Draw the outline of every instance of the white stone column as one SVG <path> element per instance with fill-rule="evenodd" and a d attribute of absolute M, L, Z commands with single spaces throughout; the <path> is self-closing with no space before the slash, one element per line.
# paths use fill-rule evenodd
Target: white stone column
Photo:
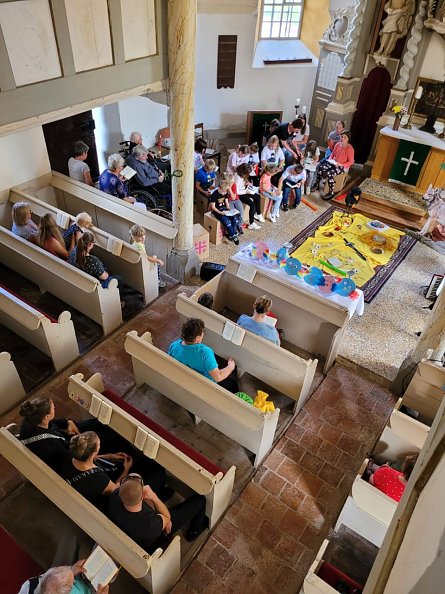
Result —
<path fill-rule="evenodd" d="M 422 39 L 422 32 L 424 28 L 424 21 L 426 17 L 427 7 L 427 0 L 421 0 L 420 4 L 411 29 L 411 34 L 406 46 L 406 50 L 402 60 L 403 64 L 400 70 L 399 78 L 396 84 L 396 88 L 402 90 L 407 90 L 409 80 L 415 66 L 415 59 L 418 53 L 420 44 Z"/>
<path fill-rule="evenodd" d="M 174 220 L 178 227 L 178 232 L 172 252 L 167 259 L 167 272 L 172 276 L 182 281 L 197 273 L 199 262 L 194 252 L 193 239 L 193 201 L 194 179 L 193 157 L 194 137 L 195 66 L 195 58 L 197 7 L 197 0 L 168 0 L 168 49 L 169 71 L 169 120 L 172 142 L 170 153 L 172 174 L 173 214 Z"/>
<path fill-rule="evenodd" d="M 356 0 L 354 12 L 352 19 L 351 28 L 348 41 L 346 47 L 346 54 L 345 54 L 343 70 L 340 75 L 340 77 L 349 78 L 353 76 L 354 66 L 357 50 L 359 45 L 365 9 L 367 0 Z"/>

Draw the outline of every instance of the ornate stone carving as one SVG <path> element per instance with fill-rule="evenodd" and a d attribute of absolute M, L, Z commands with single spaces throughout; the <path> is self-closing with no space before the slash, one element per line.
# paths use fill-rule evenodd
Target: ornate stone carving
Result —
<path fill-rule="evenodd" d="M 352 72 L 358 45 L 360 40 L 360 36 L 363 19 L 363 14 L 366 6 L 367 0 L 356 0 L 354 8 L 354 13 L 352 19 L 349 37 L 346 47 L 346 51 L 343 70 L 340 76 L 346 78 L 352 77 Z"/>
<path fill-rule="evenodd" d="M 345 46 L 346 43 L 352 23 L 351 24 L 354 7 L 352 4 L 348 6 L 337 10 L 334 14 L 331 22 L 328 28 L 323 35 L 323 40 Z"/>
<path fill-rule="evenodd" d="M 428 0 L 427 18 L 425 22 L 425 27 L 433 30 L 442 35 L 445 35 L 445 0 Z"/>
<path fill-rule="evenodd" d="M 422 31 L 426 14 L 426 7 L 428 0 L 421 0 L 418 11 L 415 17 L 414 23 L 411 30 L 411 34 L 406 47 L 406 51 L 403 58 L 398 80 L 396 84 L 396 88 L 407 91 L 409 78 L 414 66 L 414 60 L 417 54 L 422 37 Z"/>
<path fill-rule="evenodd" d="M 384 7 L 387 16 L 382 22 L 382 27 L 379 34 L 380 38 L 380 46 L 375 55 L 380 55 L 390 57 L 395 47 L 398 40 L 406 36 L 409 30 L 415 9 L 415 0 L 389 0 Z"/>

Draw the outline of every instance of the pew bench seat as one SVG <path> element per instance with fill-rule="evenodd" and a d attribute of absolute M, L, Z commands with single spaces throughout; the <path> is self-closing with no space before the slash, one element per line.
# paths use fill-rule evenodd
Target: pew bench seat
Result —
<path fill-rule="evenodd" d="M 196 492 L 205 496 L 207 501 L 206 512 L 212 527 L 221 516 L 231 501 L 235 472 L 234 465 L 225 472 L 220 467 L 139 410 L 123 399 L 112 390 L 104 388 L 101 374 L 97 373 L 84 382 L 82 374 L 77 374 L 70 377 L 68 387 L 68 396 L 94 416 L 102 415 L 101 408 L 110 408 L 108 423 L 111 428 L 165 468 L 173 476 Z M 150 441 L 150 452 L 145 444 L 140 442 L 141 435 Z M 147 432 L 146 437 L 141 431 Z"/>
<path fill-rule="evenodd" d="M 32 558 L 13 538 L 1 525 L 0 527 L 0 574 L 1 590 L 2 594 L 17 594 L 22 586 L 29 578 L 38 576 L 44 571 Z"/>
<path fill-rule="evenodd" d="M 125 349 L 132 359 L 133 370 L 137 385 L 147 384 L 196 416 L 198 422 L 202 419 L 225 435 L 255 454 L 254 467 L 256 468 L 271 448 L 273 443 L 280 410 L 265 413 L 245 402 L 219 385 L 174 359 L 153 345 L 149 331 L 139 337 L 135 330 L 126 334 Z"/>
<path fill-rule="evenodd" d="M 148 591 L 152 594 L 167 594 L 180 575 L 180 537 L 176 535 L 165 550 L 159 548 L 151 555 L 146 552 L 96 508 L 36 456 L 3 426 L 0 430 L 0 454 L 22 475 L 26 478 L 100 546 Z"/>
<path fill-rule="evenodd" d="M 62 312 L 58 319 L 53 318 L 16 294 L 6 287 L 0 284 L 0 323 L 8 328 L 51 358 L 56 371 L 59 371 L 68 365 L 79 356 L 79 350 L 73 323 L 71 319 L 71 313 L 67 311 Z"/>

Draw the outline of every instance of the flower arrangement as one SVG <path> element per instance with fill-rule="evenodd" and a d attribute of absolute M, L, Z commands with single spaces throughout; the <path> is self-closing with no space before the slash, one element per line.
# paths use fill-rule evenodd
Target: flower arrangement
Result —
<path fill-rule="evenodd" d="M 401 118 L 408 113 L 408 111 L 407 107 L 399 105 L 394 105 L 391 109 L 391 110 L 395 115 L 396 117 Z"/>

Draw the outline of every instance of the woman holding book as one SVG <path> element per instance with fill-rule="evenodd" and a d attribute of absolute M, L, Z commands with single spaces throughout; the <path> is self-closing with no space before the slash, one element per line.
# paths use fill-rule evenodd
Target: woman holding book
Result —
<path fill-rule="evenodd" d="M 318 190 L 320 182 L 324 179 L 328 181 L 329 191 L 323 198 L 323 200 L 331 200 L 334 196 L 334 190 L 335 176 L 344 172 L 348 172 L 349 168 L 354 164 L 354 149 L 350 143 L 351 137 L 351 133 L 346 129 L 341 135 L 341 140 L 335 145 L 332 153 L 329 159 L 321 162 L 318 168 L 315 183 L 311 190 Z"/>

